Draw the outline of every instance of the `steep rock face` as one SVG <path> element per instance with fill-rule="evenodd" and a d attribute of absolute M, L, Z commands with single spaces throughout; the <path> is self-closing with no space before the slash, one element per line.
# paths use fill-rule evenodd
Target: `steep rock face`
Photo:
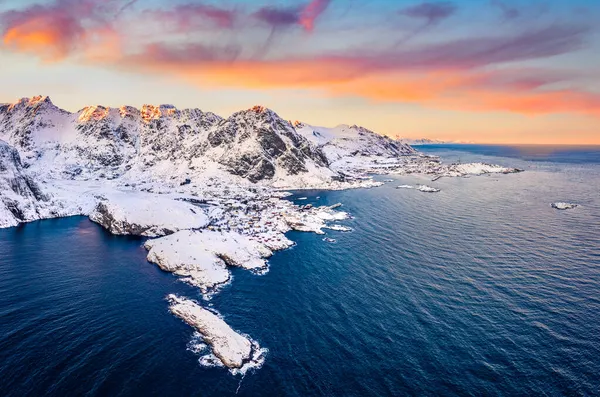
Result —
<path fill-rule="evenodd" d="M 23 170 L 20 157 L 17 150 L 3 141 L 0 141 L 0 227 L 15 226 L 21 222 L 28 221 L 40 218 L 40 209 L 50 200 L 48 196 L 43 193 L 39 185 Z"/>
<path fill-rule="evenodd" d="M 289 175 L 295 175 L 308 172 L 308 164 L 324 168 L 328 166 L 325 154 L 296 132 L 290 123 L 281 119 L 277 114 L 270 110 L 259 106 L 249 110 L 236 113 L 219 125 L 209 136 L 209 140 L 213 146 L 221 148 L 223 154 L 215 160 L 226 167 L 230 172 L 256 182 L 274 177 L 278 169 Z"/>
<path fill-rule="evenodd" d="M 413 155 L 417 153 L 411 146 L 378 134 L 363 127 L 343 125 L 333 128 L 316 127 L 297 122 L 296 121 L 295 126 L 296 131 L 317 146 L 322 149 L 330 163 L 337 161 L 344 157 L 361 156 L 396 157 L 402 156 Z"/>

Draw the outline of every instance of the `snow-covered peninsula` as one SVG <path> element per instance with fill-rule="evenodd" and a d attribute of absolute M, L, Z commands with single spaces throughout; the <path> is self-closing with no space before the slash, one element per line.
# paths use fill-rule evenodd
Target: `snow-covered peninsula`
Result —
<path fill-rule="evenodd" d="M 322 234 L 328 229 L 348 231 L 342 222 L 350 216 L 337 207 L 299 206 L 285 199 L 285 190 L 371 188 L 382 184 L 371 179 L 370 174 L 423 174 L 432 179 L 491 173 L 512 173 L 520 170 L 487 164 L 443 164 L 439 158 L 421 153 L 408 145 L 357 126 L 317 127 L 283 120 L 272 110 L 258 107 L 238 112 L 226 118 L 196 109 L 179 110 L 170 105 L 112 108 L 92 105 L 73 114 L 56 107 L 48 97 L 33 97 L 0 106 L 0 227 L 13 227 L 23 222 L 75 215 L 87 216 L 113 234 L 145 236 L 149 261 L 196 287 L 205 296 L 216 292 L 231 279 L 229 267 L 236 266 L 258 274 L 268 271 L 268 259 L 275 251 L 285 249 L 294 244 L 285 234 L 292 230 Z M 264 359 L 264 353 L 253 340 L 228 326 L 219 315 L 202 307 L 200 303 L 183 297 L 170 296 L 171 311 L 198 331 L 223 365 L 237 372 L 249 364 L 256 368 Z M 421 186 L 419 190 L 430 193 L 438 189 Z"/>

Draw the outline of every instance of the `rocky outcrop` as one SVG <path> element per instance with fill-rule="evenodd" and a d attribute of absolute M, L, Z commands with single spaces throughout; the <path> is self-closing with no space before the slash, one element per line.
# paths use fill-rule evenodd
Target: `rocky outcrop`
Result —
<path fill-rule="evenodd" d="M 578 207 L 579 205 L 577 204 L 562 202 L 551 203 L 551 207 L 558 210 L 568 210 L 573 209 Z"/>
<path fill-rule="evenodd" d="M 157 264 L 161 269 L 185 278 L 184 280 L 205 292 L 229 281 L 230 277 L 228 266 L 239 267 L 256 272 L 263 271 L 268 267 L 264 258 L 272 256 L 272 251 L 260 243 L 238 233 L 205 231 L 201 232 L 185 230 L 166 237 L 147 241 L 144 246 L 148 251 L 148 261 Z"/>
<path fill-rule="evenodd" d="M 158 237 L 172 234 L 180 230 L 202 228 L 208 225 L 209 220 L 202 209 L 191 204 L 158 195 L 130 192 L 112 194 L 103 198 L 89 216 L 91 220 L 101 225 L 113 234 L 122 235 L 136 235 L 150 237 Z"/>
<path fill-rule="evenodd" d="M 168 299 L 171 304 L 170 311 L 175 315 L 188 324 L 193 327 L 202 335 L 204 342 L 208 344 L 212 349 L 214 355 L 228 368 L 238 370 L 243 370 L 245 366 L 255 366 L 264 360 L 263 353 L 258 343 L 236 332 L 221 318 L 216 314 L 202 307 L 197 303 L 191 300 L 173 295 L 169 295 Z"/>

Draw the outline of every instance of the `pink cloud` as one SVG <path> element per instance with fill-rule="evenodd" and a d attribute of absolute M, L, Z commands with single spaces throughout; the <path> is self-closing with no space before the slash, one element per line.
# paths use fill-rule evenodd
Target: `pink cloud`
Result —
<path fill-rule="evenodd" d="M 331 0 L 314 0 L 307 5 L 302 11 L 299 19 L 299 23 L 303 26 L 306 31 L 313 31 L 315 24 L 315 22 L 324 11 L 330 6 Z"/>
<path fill-rule="evenodd" d="M 313 0 L 304 6 L 292 7 L 277 7 L 269 6 L 263 7 L 254 13 L 254 17 L 260 21 L 271 26 L 274 29 L 285 28 L 295 26 L 301 26 L 305 31 L 309 32 L 313 31 L 316 21 L 329 6 L 332 0 Z"/>

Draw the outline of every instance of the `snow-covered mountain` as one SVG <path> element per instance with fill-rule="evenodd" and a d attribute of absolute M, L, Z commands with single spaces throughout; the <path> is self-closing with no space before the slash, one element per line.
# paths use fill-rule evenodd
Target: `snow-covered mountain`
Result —
<path fill-rule="evenodd" d="M 417 153 L 413 148 L 406 144 L 401 143 L 386 136 L 381 135 L 362 127 L 356 126 L 340 125 L 334 128 L 326 128 L 313 126 L 296 121 L 294 125 L 298 133 L 322 149 L 330 163 L 334 163 L 342 158 L 358 156 L 396 157 L 409 155 L 413 155 Z"/>
<path fill-rule="evenodd" d="M 114 108 L 91 106 L 72 114 L 55 106 L 48 97 L 23 98 L 14 104 L 0 105 L 0 136 L 18 149 L 23 157 L 24 165 L 36 173 L 52 171 L 54 177 L 123 179 L 138 180 L 142 178 L 184 180 L 196 176 L 231 174 L 251 182 L 287 186 L 300 182 L 317 184 L 332 180 L 337 174 L 328 168 L 328 161 L 323 151 L 295 131 L 294 127 L 269 109 L 258 107 L 236 113 L 225 119 L 214 114 L 196 109 L 179 110 L 170 105 Z"/>

